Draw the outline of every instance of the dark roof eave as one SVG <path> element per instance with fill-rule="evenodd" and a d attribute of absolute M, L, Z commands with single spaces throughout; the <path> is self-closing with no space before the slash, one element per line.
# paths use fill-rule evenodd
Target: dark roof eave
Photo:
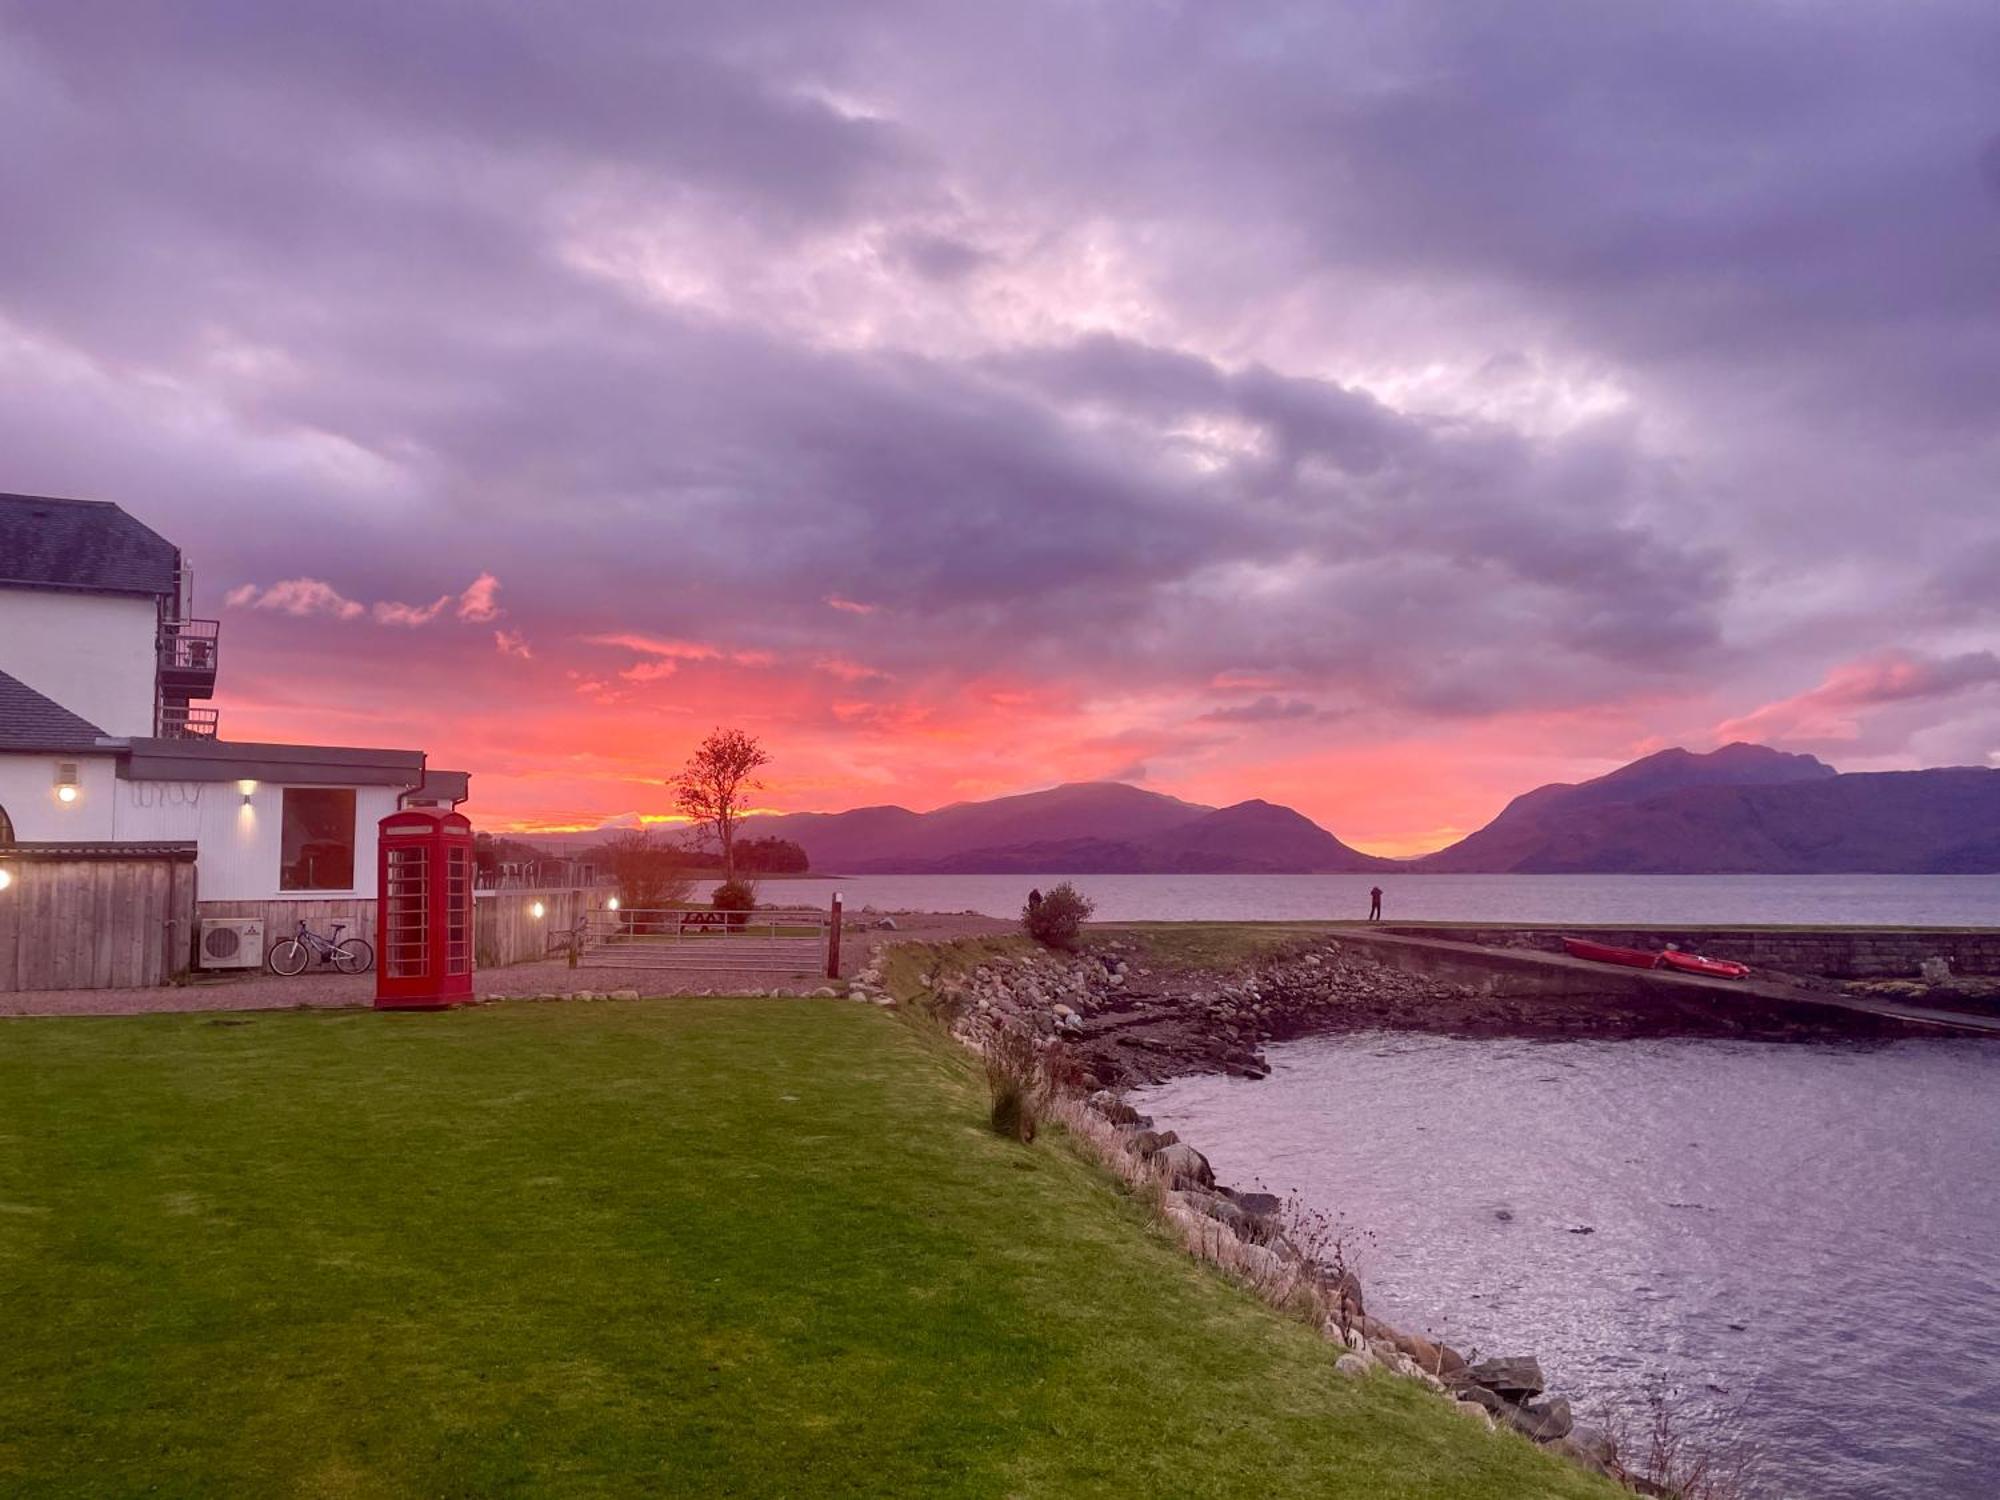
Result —
<path fill-rule="evenodd" d="M 0 860 L 39 861 L 93 860 L 169 860 L 195 862 L 198 855 L 198 845 L 191 841 L 30 841 L 13 843 L 0 842 Z"/>
<path fill-rule="evenodd" d="M 133 738 L 121 757 L 118 774 L 124 780 L 218 782 L 251 780 L 290 784 L 370 785 L 415 787 L 424 779 L 423 752 L 383 748 L 312 746 L 182 739 Z"/>
<path fill-rule="evenodd" d="M 413 790 L 412 796 L 422 796 L 455 803 L 469 799 L 470 773 L 427 767 L 421 784 Z"/>

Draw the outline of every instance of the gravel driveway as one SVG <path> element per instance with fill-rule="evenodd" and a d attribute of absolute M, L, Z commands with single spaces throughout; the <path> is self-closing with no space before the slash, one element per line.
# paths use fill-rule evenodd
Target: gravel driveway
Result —
<path fill-rule="evenodd" d="M 142 989 L 0 992 L 0 1017 L 93 1015 L 364 1006 L 373 1003 L 375 974 L 351 975 L 310 971 L 288 978 L 264 972 L 204 976 L 191 985 Z M 807 994 L 829 982 L 823 976 L 764 972 L 627 970 L 591 967 L 574 970 L 557 958 L 478 971 L 473 989 L 477 998 L 523 998 L 633 988 L 646 995 L 709 993 L 731 994 L 778 989 Z M 842 974 L 851 977 L 881 943 L 909 939 L 929 941 L 1011 932 L 1016 924 L 972 914 L 897 913 L 895 930 L 858 926 L 864 917 L 851 918 L 843 934 Z"/>

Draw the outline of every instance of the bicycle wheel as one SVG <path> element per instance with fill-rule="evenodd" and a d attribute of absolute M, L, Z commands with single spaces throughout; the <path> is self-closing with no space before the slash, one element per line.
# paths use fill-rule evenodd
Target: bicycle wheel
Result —
<path fill-rule="evenodd" d="M 373 965 L 374 955 L 371 947 L 364 939 L 346 939 L 333 947 L 332 963 L 338 971 L 345 974 L 356 974 L 365 972 Z"/>
<path fill-rule="evenodd" d="M 302 973 L 311 958 L 306 946 L 295 938 L 287 938 L 276 944 L 267 955 L 267 965 L 274 974 L 289 977 Z"/>

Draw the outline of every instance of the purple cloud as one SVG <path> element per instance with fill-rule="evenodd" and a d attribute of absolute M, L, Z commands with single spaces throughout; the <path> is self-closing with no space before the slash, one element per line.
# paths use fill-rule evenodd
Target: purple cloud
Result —
<path fill-rule="evenodd" d="M 1217 750 L 1216 736 L 1277 724 L 1325 744 L 1491 719 L 1642 704 L 1648 732 L 1671 735 L 1793 699 L 1837 665 L 1895 650 L 1954 661 L 1991 614 L 1993 432 L 2000 414 L 2000 128 L 1987 75 L 2000 17 L 1969 0 L 1896 12 L 1752 5 L 1702 14 L 1550 5 L 939 9 L 900 5 L 731 7 L 194 3 L 157 9 L 81 0 L 0 21 L 0 195 L 31 206 L 0 240 L 0 440 L 10 488 L 117 498 L 190 548 L 209 598 L 239 597 L 272 646 L 377 680 L 324 625 L 369 613 L 514 669 L 677 691 L 680 657 L 617 658 L 592 638 L 721 641 L 719 660 L 838 661 L 854 724 L 900 693 L 940 702 L 1003 675 L 1054 685 L 1101 741 L 1130 732 L 1157 781 Z M 1976 693 L 1920 700 L 1951 744 L 1977 739 Z M 1283 685 L 1241 702 L 1208 686 L 1231 675 Z M 504 629 L 493 596 L 461 591 L 474 575 L 507 580 Z"/>

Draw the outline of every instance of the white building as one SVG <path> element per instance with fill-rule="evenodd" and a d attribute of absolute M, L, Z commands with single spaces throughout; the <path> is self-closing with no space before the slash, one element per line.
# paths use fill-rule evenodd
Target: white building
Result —
<path fill-rule="evenodd" d="M 214 693 L 220 644 L 217 622 L 193 618 L 191 578 L 179 549 L 110 503 L 0 494 L 0 844 L 195 844 L 199 900 L 204 903 L 371 901 L 376 893 L 376 823 L 404 801 L 459 803 L 468 795 L 465 773 L 428 771 L 421 751 L 228 742 L 220 737 L 217 712 L 201 703 Z"/>

